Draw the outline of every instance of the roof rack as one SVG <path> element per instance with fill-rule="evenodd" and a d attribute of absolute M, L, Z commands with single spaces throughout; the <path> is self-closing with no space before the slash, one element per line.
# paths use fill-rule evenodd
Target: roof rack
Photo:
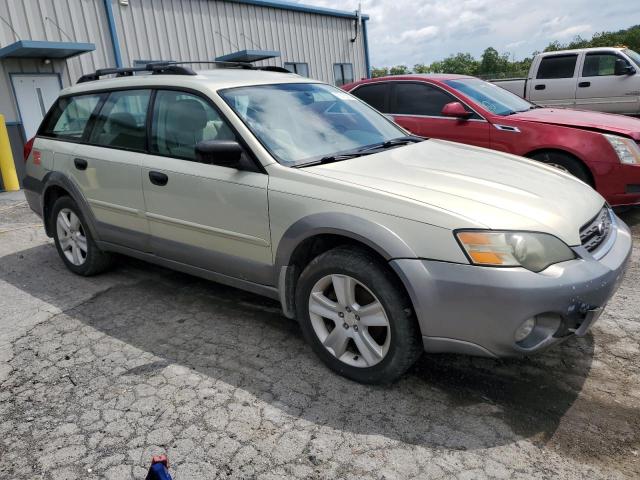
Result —
<path fill-rule="evenodd" d="M 151 74 L 162 74 L 185 75 L 196 75 L 196 72 L 189 68 L 180 66 L 167 62 L 160 63 L 150 63 L 144 66 L 139 67 L 113 68 L 98 69 L 93 74 L 85 74 L 78 79 L 77 83 L 81 83 L 98 80 L 104 76 L 111 75 L 115 75 L 116 78 L 121 77 L 131 76 L 136 72 L 151 72 Z"/>
<path fill-rule="evenodd" d="M 82 75 L 76 83 L 81 83 L 98 80 L 102 77 L 115 74 L 115 78 L 131 76 L 136 72 L 151 72 L 152 75 L 168 74 L 175 75 L 198 75 L 195 71 L 190 68 L 182 66 L 184 64 L 210 64 L 215 65 L 220 68 L 232 68 L 268 71 L 286 73 L 293 73 L 283 67 L 271 66 L 264 66 L 260 67 L 244 62 L 206 61 L 173 61 L 169 62 L 157 62 L 151 63 L 138 67 L 112 68 L 98 69 L 94 73 Z"/>
<path fill-rule="evenodd" d="M 167 66 L 189 64 L 207 64 L 214 65 L 219 68 L 232 68 L 278 72 L 283 73 L 292 73 L 291 71 L 282 67 L 274 66 L 256 66 L 251 63 L 247 62 L 219 61 L 213 60 L 215 61 L 177 61 L 159 62 L 151 64 L 157 66 Z"/>

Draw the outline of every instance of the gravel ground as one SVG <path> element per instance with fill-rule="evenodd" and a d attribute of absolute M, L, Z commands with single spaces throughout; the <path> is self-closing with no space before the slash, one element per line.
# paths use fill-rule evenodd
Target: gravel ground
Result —
<path fill-rule="evenodd" d="M 640 256 L 637 250 L 624 283 L 591 333 L 534 358 L 502 361 L 444 355 L 425 355 L 410 373 L 394 385 L 382 387 L 361 386 L 335 375 L 322 366 L 303 341 L 299 327 L 281 315 L 277 302 L 129 259 L 122 259 L 115 270 L 94 278 L 82 278 L 69 273 L 20 194 L 0 194 L 0 477 L 5 479 L 76 478 L 143 479 L 152 454 L 167 453 L 174 479 L 235 478 L 473 478 L 522 478 L 605 479 L 640 478 L 640 295 Z M 640 210 L 622 215 L 640 238 Z"/>

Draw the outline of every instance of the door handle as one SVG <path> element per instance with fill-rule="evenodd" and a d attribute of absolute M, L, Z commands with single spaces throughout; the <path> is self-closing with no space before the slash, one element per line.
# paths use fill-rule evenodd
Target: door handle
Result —
<path fill-rule="evenodd" d="M 159 186 L 163 186 L 167 184 L 168 180 L 168 176 L 165 174 L 160 172 L 154 171 L 149 171 L 149 178 L 151 182 L 152 183 Z"/>
<path fill-rule="evenodd" d="M 546 89 L 546 85 L 544 84 L 539 84 L 534 86 L 535 90 L 544 90 Z"/>
<path fill-rule="evenodd" d="M 86 170 L 88 163 L 86 160 L 79 158 L 75 158 L 74 160 L 74 164 L 77 170 Z"/>
<path fill-rule="evenodd" d="M 578 87 L 583 88 L 589 87 L 592 84 L 588 81 L 583 81 L 585 82 L 580 82 L 578 83 Z"/>

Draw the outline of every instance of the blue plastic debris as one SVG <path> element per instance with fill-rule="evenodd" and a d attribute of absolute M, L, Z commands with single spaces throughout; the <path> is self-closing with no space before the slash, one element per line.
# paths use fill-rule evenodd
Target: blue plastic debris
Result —
<path fill-rule="evenodd" d="M 168 458 L 164 455 L 160 455 L 158 456 L 153 456 L 151 465 L 145 480 L 173 480 L 168 470 Z"/>

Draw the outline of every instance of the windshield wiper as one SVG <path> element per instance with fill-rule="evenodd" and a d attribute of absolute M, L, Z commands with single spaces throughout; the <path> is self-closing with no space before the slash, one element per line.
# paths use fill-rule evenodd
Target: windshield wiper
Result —
<path fill-rule="evenodd" d="M 386 141 L 379 144 L 369 146 L 359 150 L 361 152 L 367 152 L 373 150 L 392 148 L 392 147 L 405 145 L 409 143 L 418 143 L 423 141 L 424 139 L 420 137 L 411 135 L 397 138 Z"/>
<path fill-rule="evenodd" d="M 385 149 L 408 144 L 409 143 L 415 143 L 423 141 L 423 138 L 415 136 L 406 136 L 393 139 L 377 144 L 365 147 L 349 152 L 338 154 L 325 156 L 318 160 L 294 166 L 294 168 L 298 168 L 323 164 L 327 164 L 350 159 L 375 153 L 379 150 Z"/>

